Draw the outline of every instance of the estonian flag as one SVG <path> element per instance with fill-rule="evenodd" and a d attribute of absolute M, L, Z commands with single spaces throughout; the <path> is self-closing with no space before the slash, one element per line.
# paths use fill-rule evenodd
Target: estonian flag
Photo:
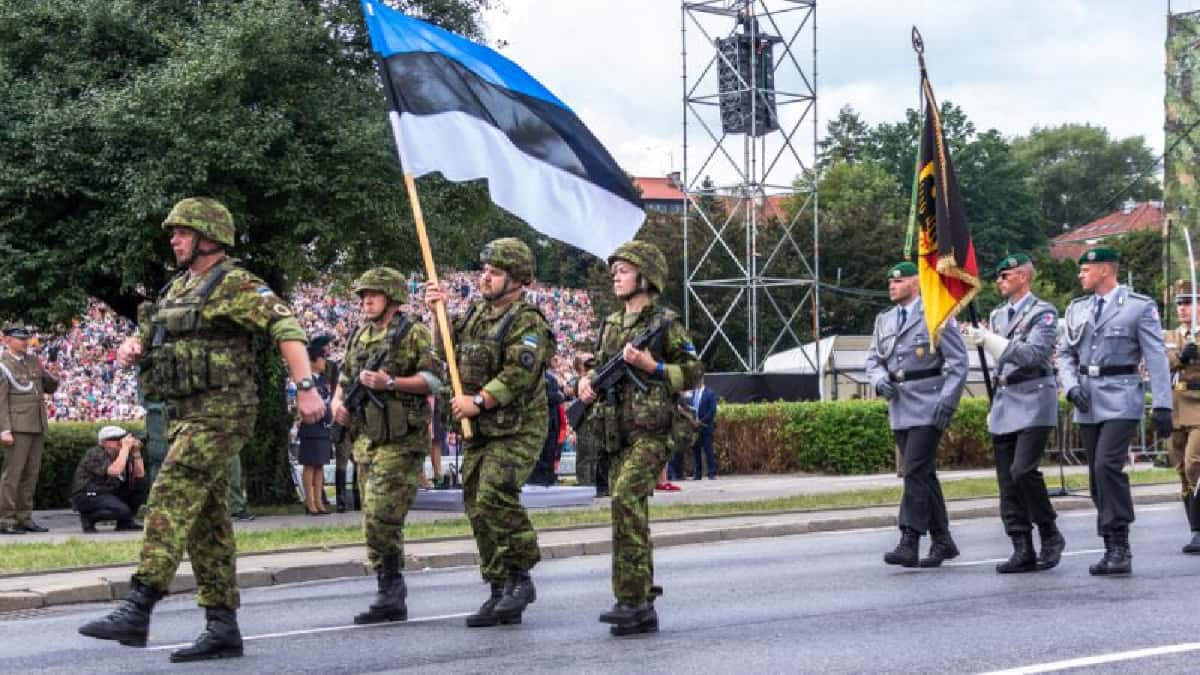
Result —
<path fill-rule="evenodd" d="M 915 214 L 918 227 L 918 263 L 919 281 L 928 331 L 935 344 L 949 320 L 970 302 L 980 288 L 979 270 L 958 187 L 957 180 L 946 143 L 938 109 L 930 84 L 923 70 L 922 81 L 925 102 L 924 121 L 914 188 Z"/>
<path fill-rule="evenodd" d="M 403 170 L 416 176 L 438 171 L 452 182 L 486 178 L 491 199 L 541 232 L 603 258 L 636 234 L 645 217 L 635 188 L 607 151 L 564 103 L 510 60 L 481 45 L 391 9 L 376 0 L 363 0 L 363 9 L 374 52 L 380 57 L 382 77 L 390 108 L 389 114 Z"/>

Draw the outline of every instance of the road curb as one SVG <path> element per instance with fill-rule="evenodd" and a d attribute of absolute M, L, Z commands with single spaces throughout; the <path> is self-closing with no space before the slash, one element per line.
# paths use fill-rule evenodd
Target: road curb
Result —
<path fill-rule="evenodd" d="M 666 547 L 896 526 L 897 518 L 892 506 L 890 513 L 837 514 L 832 517 L 809 517 L 797 512 L 795 522 L 720 525 L 720 518 L 707 518 L 694 521 L 671 521 L 676 526 L 694 525 L 693 529 L 663 532 L 652 537 L 655 547 Z M 33 576 L 28 587 L 0 591 L 0 613 L 31 610 L 60 605 L 107 601 L 123 597 L 128 591 L 131 567 L 94 569 L 95 576 L 74 583 L 48 579 L 41 583 Z M 242 589 L 312 581 L 369 576 L 372 572 L 364 558 L 328 562 L 279 565 L 259 564 L 251 554 L 240 559 L 246 567 L 238 571 L 238 585 Z M 479 561 L 471 539 L 462 539 L 471 549 L 407 555 L 407 569 L 434 569 L 477 565 Z M 611 539 L 605 538 L 577 541 L 546 543 L 541 547 L 543 559 L 562 559 L 590 555 L 611 554 Z M 952 502 L 947 505 L 951 521 L 995 517 L 999 515 L 999 506 Z M 1089 498 L 1083 494 L 1056 501 L 1057 511 L 1073 511 L 1093 508 Z M 1178 494 L 1134 494 L 1135 504 L 1159 504 L 1179 501 Z M 172 584 L 171 593 L 193 592 L 196 587 L 194 575 L 181 571 Z M 86 577 L 88 570 L 72 572 Z M 878 511 L 880 507 L 870 507 L 862 511 Z"/>

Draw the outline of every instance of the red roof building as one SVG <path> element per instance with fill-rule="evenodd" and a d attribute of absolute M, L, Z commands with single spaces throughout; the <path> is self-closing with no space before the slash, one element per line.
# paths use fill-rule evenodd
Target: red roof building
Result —
<path fill-rule="evenodd" d="M 1075 260 L 1087 250 L 1110 238 L 1119 237 L 1129 232 L 1144 230 L 1161 230 L 1164 220 L 1164 210 L 1161 202 L 1144 202 L 1139 204 L 1131 203 L 1119 210 L 1055 237 L 1051 242 L 1050 253 L 1052 258 Z"/>
<path fill-rule="evenodd" d="M 646 211 L 682 215 L 685 197 L 680 188 L 680 177 L 678 173 L 673 173 L 665 177 L 634 177 L 633 181 L 640 193 Z M 787 220 L 783 205 L 788 196 L 782 195 L 771 195 L 766 197 L 759 213 L 761 218 L 773 218 L 782 222 Z M 746 209 L 745 202 L 731 197 L 720 196 L 727 212 L 735 208 Z"/>

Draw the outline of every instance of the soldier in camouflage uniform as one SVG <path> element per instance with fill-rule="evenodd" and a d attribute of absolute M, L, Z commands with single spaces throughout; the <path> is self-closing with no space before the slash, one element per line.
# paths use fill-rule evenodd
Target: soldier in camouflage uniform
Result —
<path fill-rule="evenodd" d="M 176 204 L 161 226 L 171 233 L 171 244 L 180 272 L 164 289 L 156 303 L 141 307 L 138 334 L 125 340 L 116 355 L 121 366 L 141 364 L 140 385 L 148 399 L 166 401 L 170 447 L 150 496 L 143 547 L 127 598 L 109 615 L 81 626 L 81 634 L 133 646 L 145 646 L 152 607 L 167 592 L 185 552 L 189 555 L 198 587 L 196 603 L 206 608 L 207 625 L 194 644 L 172 653 L 172 662 L 242 656 L 242 642 L 235 615 L 241 601 L 236 584 L 235 544 L 227 501 L 230 461 L 251 436 L 258 406 L 252 338 L 258 334 L 274 339 L 299 390 L 297 404 L 301 417 L 309 424 L 324 416 L 324 406 L 313 386 L 306 350 L 306 335 L 289 308 L 263 281 L 225 256 L 235 242 L 233 217 L 221 203 L 209 198 L 187 198 Z"/>
<path fill-rule="evenodd" d="M 463 500 L 479 551 L 481 572 L 492 592 L 477 612 L 466 618 L 467 627 L 520 623 L 523 610 L 537 597 L 529 571 L 540 559 L 537 536 L 520 501 L 521 490 L 536 464 L 548 427 L 548 407 L 543 375 L 556 344 L 543 313 L 524 299 L 524 287 L 533 280 L 533 256 L 526 244 L 514 238 L 501 238 L 486 245 L 480 255 L 483 268 L 478 285 L 483 299 L 474 301 L 454 323 L 455 348 L 464 394 L 452 398 L 450 408 L 455 419 L 470 419 L 474 437 L 464 441 Z M 445 300 L 446 293 L 431 282 L 427 285 L 426 302 L 432 307 Z"/>
<path fill-rule="evenodd" d="M 440 388 L 440 366 L 434 357 L 430 328 L 402 314 L 399 306 L 406 301 L 405 278 L 399 271 L 384 266 L 366 272 L 353 284 L 353 290 L 360 298 L 367 322 L 352 335 L 332 403 L 334 420 L 341 425 L 355 424 L 358 432 L 353 449 L 356 466 L 365 475 L 364 530 L 369 562 L 377 574 L 378 592 L 368 610 L 355 616 L 356 625 L 407 619 L 406 588 L 402 574 L 404 522 L 414 500 L 429 444 L 428 429 L 431 414 L 425 395 Z M 348 392 L 355 386 L 366 387 L 383 407 L 368 399 L 360 409 L 350 410 L 344 405 Z"/>
<path fill-rule="evenodd" d="M 1200 362 L 1197 358 L 1196 336 L 1192 334 L 1192 323 L 1196 294 L 1189 282 L 1179 280 L 1176 285 L 1175 299 L 1179 324 L 1178 328 L 1164 332 L 1164 339 L 1169 366 L 1174 379 L 1173 396 L 1173 432 L 1171 438 L 1170 458 L 1181 480 L 1181 495 L 1192 536 L 1192 540 L 1181 549 L 1186 554 L 1200 554 L 1200 499 L 1196 496 L 1197 483 L 1200 478 Z"/>
<path fill-rule="evenodd" d="M 654 585 L 648 502 L 660 474 L 676 445 L 671 439 L 681 411 L 675 401 L 679 392 L 699 386 L 704 368 L 678 315 L 657 301 L 667 278 L 667 263 L 662 253 L 652 244 L 635 240 L 621 245 L 609 259 L 615 296 L 624 303 L 624 310 L 607 316 L 600 330 L 596 364 L 603 364 L 618 353 L 630 367 L 639 371 L 649 388 L 644 394 L 626 378 L 612 406 L 608 400 L 592 406 L 585 430 L 589 436 L 596 437 L 610 458 L 612 541 L 612 587 L 617 601 L 613 609 L 599 616 L 601 622 L 612 624 L 611 633 L 621 635 L 657 631 L 658 621 L 653 602 L 662 589 Z M 598 398 L 588 375 L 580 379 L 580 399 L 590 403 Z M 646 349 L 638 349 L 631 344 L 635 337 L 648 332 L 653 335 Z M 678 445 L 690 447 L 690 439 Z"/>

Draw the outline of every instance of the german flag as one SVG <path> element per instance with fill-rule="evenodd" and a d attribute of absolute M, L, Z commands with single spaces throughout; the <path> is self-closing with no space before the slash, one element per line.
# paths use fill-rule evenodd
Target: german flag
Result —
<path fill-rule="evenodd" d="M 939 113 L 928 79 L 922 76 L 922 86 L 925 101 L 924 120 L 914 191 L 916 224 L 919 228 L 917 237 L 919 281 L 928 330 L 934 343 L 938 343 L 942 331 L 951 318 L 968 305 L 980 288 L 979 268 L 961 200 L 956 177 L 945 140 Z"/>

